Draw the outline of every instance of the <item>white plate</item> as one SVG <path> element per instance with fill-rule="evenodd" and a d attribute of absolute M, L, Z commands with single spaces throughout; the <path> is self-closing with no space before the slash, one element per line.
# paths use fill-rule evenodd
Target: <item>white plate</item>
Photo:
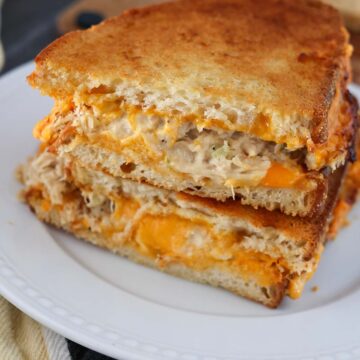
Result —
<path fill-rule="evenodd" d="M 13 175 L 15 167 L 35 151 L 36 143 L 31 137 L 32 126 L 50 110 L 51 100 L 42 97 L 25 83 L 25 76 L 32 71 L 32 64 L 27 64 L 0 79 L 0 291 L 6 298 L 32 317 L 70 339 L 108 355 L 125 359 L 173 359 L 190 360 L 241 359 L 312 359 L 323 360 L 360 358 L 360 206 L 355 208 L 351 216 L 351 225 L 342 231 L 337 241 L 328 245 L 318 271 L 307 286 L 301 299 L 296 301 L 286 300 L 278 310 L 271 310 L 220 290 L 184 281 L 135 264 L 40 224 L 27 207 L 17 201 L 18 185 Z M 353 92 L 360 96 L 360 89 L 353 86 Z M 310 291 L 313 285 L 319 286 L 318 292 Z"/>

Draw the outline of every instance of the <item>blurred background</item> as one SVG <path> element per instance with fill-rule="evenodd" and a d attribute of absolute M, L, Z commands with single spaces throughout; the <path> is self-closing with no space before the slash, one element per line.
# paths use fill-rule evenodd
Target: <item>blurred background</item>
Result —
<path fill-rule="evenodd" d="M 0 49 L 0 66 L 1 74 L 21 64 L 34 58 L 38 52 L 57 37 L 66 32 L 77 29 L 84 29 L 99 22 L 105 18 L 119 13 L 126 8 L 157 2 L 164 2 L 164 0 L 0 0 L 2 7 L 1 36 L 4 52 Z M 339 9 L 343 15 L 346 24 L 351 34 L 351 40 L 355 48 L 353 60 L 354 80 L 360 84 L 360 0 L 322 0 L 331 4 Z"/>
<path fill-rule="evenodd" d="M 34 58 L 39 51 L 52 41 L 65 32 L 77 29 L 85 29 L 109 16 L 115 15 L 127 8 L 156 2 L 160 2 L 165 0 L 0 0 L 2 6 L 1 37 L 4 53 L 0 47 L 0 66 L 1 74 L 21 64 Z M 360 0 L 322 0 L 337 7 L 342 13 L 351 35 L 352 42 L 355 48 L 353 65 L 354 71 L 354 80 L 360 83 Z"/>
<path fill-rule="evenodd" d="M 1 74 L 21 64 L 34 58 L 38 53 L 43 48 L 59 36 L 69 31 L 77 29 L 85 29 L 103 20 L 104 18 L 115 15 L 128 8 L 156 2 L 158 3 L 165 0 L 0 0 L 0 7 L 2 4 L 1 37 L 4 53 L 0 48 L 0 66 Z"/>

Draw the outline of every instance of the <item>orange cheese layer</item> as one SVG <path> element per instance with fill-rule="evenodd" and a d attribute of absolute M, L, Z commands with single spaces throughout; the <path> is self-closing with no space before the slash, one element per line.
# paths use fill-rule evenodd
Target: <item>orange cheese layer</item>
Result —
<path fill-rule="evenodd" d="M 104 101 L 103 95 L 106 93 L 94 89 L 91 93 L 83 95 L 81 101 L 87 105 L 96 107 L 100 112 L 113 111 L 118 113 L 119 109 L 127 112 L 131 117 L 141 112 L 147 115 L 155 115 L 167 119 L 171 119 L 171 123 L 182 123 L 190 121 L 195 123 L 200 128 L 217 128 L 230 131 L 239 131 L 254 135 L 265 141 L 273 141 L 279 143 L 286 143 L 290 149 L 296 149 L 306 145 L 307 139 L 299 136 L 289 135 L 278 137 L 272 130 L 272 126 L 271 119 L 268 115 L 261 113 L 248 125 L 241 125 L 233 121 L 227 122 L 214 118 L 205 118 L 202 116 L 195 114 L 182 115 L 175 112 L 170 113 L 158 110 L 154 107 L 143 109 L 139 106 L 130 105 L 113 100 L 113 103 L 118 104 L 118 108 L 112 106 L 109 101 Z"/>
<path fill-rule="evenodd" d="M 280 164 L 275 162 L 273 162 L 267 172 L 265 176 L 261 181 L 261 185 L 266 187 L 277 188 L 303 188 L 302 180 L 305 178 L 305 174 L 297 169 L 291 169 Z"/>
<path fill-rule="evenodd" d="M 110 222 L 99 218 L 101 233 L 110 248 L 116 247 L 118 240 L 114 240 L 114 235 L 124 233 L 125 228 L 130 224 L 130 228 L 121 244 L 134 248 L 143 255 L 156 261 L 158 267 L 163 267 L 173 263 L 178 263 L 199 271 L 217 267 L 223 271 L 228 271 L 243 278 L 256 281 L 259 286 L 268 286 L 277 284 L 283 281 L 286 270 L 286 263 L 280 259 L 274 259 L 267 255 L 252 251 L 242 249 L 237 246 L 242 239 L 242 234 L 234 232 L 224 233 L 215 232 L 211 225 L 199 219 L 187 219 L 175 214 L 152 214 L 146 213 L 137 220 L 133 219 L 140 207 L 139 203 L 134 199 L 123 196 L 117 196 L 113 199 L 115 206 L 115 211 L 110 215 Z M 42 211 L 47 212 L 52 210 L 61 211 L 64 205 L 80 199 L 79 193 L 75 193 L 65 197 L 63 205 L 53 205 L 44 192 L 39 189 L 28 191 L 27 198 L 34 197 L 40 201 Z M 86 215 L 80 215 L 71 222 L 71 228 L 75 231 L 88 230 L 89 222 Z"/>
<path fill-rule="evenodd" d="M 50 114 L 38 122 L 35 126 L 33 130 L 33 136 L 37 139 L 44 143 L 50 142 L 53 136 L 52 124 L 56 119 L 59 114 L 65 114 L 74 111 L 74 104 L 70 98 L 60 101 L 56 101 L 54 106 Z"/>
<path fill-rule="evenodd" d="M 125 156 L 127 162 L 131 163 L 135 160 L 129 155 L 129 151 L 137 154 L 145 165 L 152 167 L 156 167 L 157 161 L 164 161 L 164 156 L 154 153 L 145 142 L 141 135 L 135 135 L 120 141 L 107 134 L 100 134 L 92 135 L 90 138 L 83 135 L 76 135 L 76 142 L 93 145 L 112 151 L 120 155 Z M 276 188 L 303 189 L 307 189 L 307 180 L 306 173 L 302 172 L 298 169 L 286 167 L 276 162 L 273 162 L 267 172 L 265 176 L 259 183 L 249 184 L 244 184 L 236 179 L 228 179 L 225 184 L 227 186 L 231 185 L 235 187 L 244 186 L 255 186 L 260 185 L 265 187 Z M 43 122 L 40 122 L 34 131 L 39 139 L 49 142 L 51 137 L 48 130 L 48 122 L 46 118 Z M 185 177 L 185 174 L 169 169 L 174 176 Z M 57 143 L 61 146 L 61 141 Z"/>
<path fill-rule="evenodd" d="M 273 133 L 272 128 L 272 121 L 270 116 L 260 113 L 249 126 L 239 125 L 228 125 L 224 122 L 217 119 L 205 119 L 197 115 L 186 116 L 172 115 L 157 111 L 153 109 L 144 111 L 137 107 L 133 107 L 129 110 L 132 114 L 140 112 L 150 115 L 157 115 L 164 118 L 170 118 L 174 120 L 174 124 L 189 121 L 195 122 L 198 127 L 203 128 L 215 129 L 218 128 L 229 131 L 237 131 L 246 133 L 255 136 L 260 139 L 266 141 L 272 141 L 279 144 L 285 144 L 289 150 L 295 150 L 305 147 L 310 153 L 313 152 L 316 158 L 318 168 L 325 166 L 346 149 L 353 134 L 352 127 L 352 118 L 349 112 L 349 105 L 343 101 L 339 111 L 335 111 L 337 115 L 337 119 L 332 120 L 328 136 L 329 140 L 325 144 L 314 145 L 311 139 L 299 136 L 289 135 L 284 135 L 278 136 Z M 338 105 L 338 101 L 334 102 Z"/>
<path fill-rule="evenodd" d="M 136 154 L 136 156 L 142 163 L 163 173 L 163 167 L 156 166 L 157 162 L 164 161 L 166 154 L 159 153 L 155 153 L 140 134 L 133 135 L 121 140 L 115 138 L 108 133 L 96 133 L 88 136 L 82 135 L 77 135 L 76 141 L 80 143 L 95 145 L 124 156 L 127 162 L 135 162 L 131 154 Z M 272 188 L 306 189 L 308 180 L 306 173 L 297 168 L 292 168 L 286 167 L 274 161 L 261 181 L 255 179 L 252 183 L 245 183 L 237 179 L 228 179 L 224 185 L 236 187 L 247 186 L 257 186 L 259 185 Z M 34 135 L 43 142 L 48 143 L 52 141 L 51 122 L 49 116 L 37 124 L 34 130 Z M 258 136 L 261 132 L 268 133 L 270 121 L 266 116 L 258 116 L 258 122 L 253 123 L 254 131 Z M 127 106 L 128 116 L 128 120 L 134 131 L 136 128 L 136 124 L 135 115 L 142 111 L 140 108 L 135 106 Z M 185 178 L 186 174 L 175 171 L 169 168 L 168 171 L 174 176 Z M 152 114 L 155 110 L 148 110 L 148 114 Z M 169 131 L 175 129 L 169 126 Z M 60 145 L 62 141 L 55 141 Z M 169 176 L 167 172 L 164 176 Z M 174 137 L 176 132 L 174 131 Z"/>
<path fill-rule="evenodd" d="M 323 167 L 347 148 L 349 139 L 352 135 L 351 124 L 351 116 L 349 113 L 349 105 L 344 101 L 342 101 L 341 89 L 336 91 L 339 93 L 337 97 L 334 101 L 331 110 L 331 121 L 329 125 L 329 139 L 325 144 L 314 145 L 310 138 L 305 136 L 283 135 L 279 136 L 274 133 L 271 116 L 263 113 L 259 113 L 254 120 L 247 125 L 241 125 L 234 122 L 236 121 L 225 122 L 218 119 L 208 119 L 201 116 L 193 114 L 189 115 L 181 115 L 177 113 L 168 113 L 158 110 L 154 107 L 147 109 L 143 109 L 139 106 L 129 105 L 124 103 L 123 99 L 108 98 L 104 100 L 104 95 L 109 94 L 110 90 L 103 86 L 93 89 L 87 94 L 83 94 L 80 103 L 97 109 L 102 115 L 102 123 L 109 123 L 113 119 L 117 118 L 125 112 L 128 114 L 130 121 L 134 120 L 137 114 L 142 113 L 149 115 L 155 115 L 167 119 L 171 119 L 167 130 L 171 133 L 177 133 L 176 128 L 185 122 L 193 122 L 200 128 L 218 128 L 230 131 L 239 131 L 253 135 L 265 141 L 273 141 L 279 144 L 286 144 L 289 149 L 307 148 L 310 153 L 314 153 L 316 160 L 316 164 L 319 168 Z M 51 115 L 55 117 L 57 113 L 66 111 L 73 109 L 74 105 L 71 99 L 67 99 L 57 103 Z M 39 131 L 44 124 L 41 124 L 34 133 L 36 137 L 39 137 Z M 45 131 L 43 139 L 45 140 L 48 135 Z"/>
<path fill-rule="evenodd" d="M 266 255 L 250 251 L 243 250 L 235 245 L 241 241 L 241 236 L 234 233 L 224 234 L 215 234 L 209 225 L 200 221 L 194 221 L 182 218 L 176 215 L 153 215 L 147 214 L 139 222 L 135 235 L 135 240 L 139 249 L 143 255 L 158 259 L 160 266 L 164 266 L 171 262 L 180 263 L 197 270 L 204 270 L 216 266 L 224 266 L 230 271 L 235 273 L 239 272 L 241 276 L 250 279 L 255 279 L 260 285 L 265 286 L 282 281 L 282 275 L 277 266 L 277 261 Z"/>
<path fill-rule="evenodd" d="M 156 165 L 158 161 L 164 161 L 164 156 L 154 153 L 146 144 L 140 134 L 122 141 L 115 139 L 110 135 L 106 134 L 98 134 L 89 138 L 82 136 L 77 136 L 77 142 L 85 144 L 95 145 L 113 152 L 125 157 L 127 162 L 131 163 L 135 160 L 129 155 L 129 151 L 136 153 L 137 157 L 140 157 L 143 164 L 162 172 L 162 169 L 157 169 Z M 276 162 L 273 162 L 267 172 L 264 178 L 259 182 L 261 183 L 256 182 L 252 184 L 245 184 L 241 181 L 236 179 L 229 179 L 225 182 L 225 186 L 232 186 L 236 187 L 245 186 L 255 186 L 259 185 L 272 188 L 284 188 L 306 190 L 308 187 L 309 178 L 307 177 L 305 172 L 300 171 L 299 169 L 286 167 Z M 181 173 L 169 168 L 168 171 L 174 176 L 186 178 L 186 173 Z"/>
<path fill-rule="evenodd" d="M 117 196 L 114 200 L 114 207 L 115 205 L 114 211 L 111 216 L 111 222 L 101 226 L 102 236 L 109 239 L 115 234 L 124 231 L 128 223 L 132 221 L 137 211 L 140 207 L 140 204 L 134 199 L 123 196 Z M 112 225 L 116 222 L 116 226 Z"/>
<path fill-rule="evenodd" d="M 265 141 L 273 141 L 277 143 L 286 143 L 289 149 L 297 149 L 306 145 L 307 139 L 289 135 L 280 137 L 274 134 L 272 130 L 272 122 L 270 117 L 262 113 L 258 114 L 254 120 L 248 125 L 243 125 L 232 123 L 230 124 L 215 118 L 208 119 L 197 115 L 188 115 L 186 116 L 174 114 L 170 114 L 158 111 L 154 108 L 146 110 L 143 110 L 139 107 L 129 109 L 126 107 L 125 111 L 136 112 L 142 112 L 148 115 L 156 115 L 163 118 L 171 118 L 174 122 L 179 124 L 190 121 L 195 123 L 199 128 L 220 129 L 227 131 L 238 131 L 253 135 Z"/>
<path fill-rule="evenodd" d="M 44 143 L 46 143 L 51 139 L 52 133 L 50 129 L 52 120 L 51 116 L 47 116 L 36 124 L 33 130 L 33 137 L 37 139 Z"/>

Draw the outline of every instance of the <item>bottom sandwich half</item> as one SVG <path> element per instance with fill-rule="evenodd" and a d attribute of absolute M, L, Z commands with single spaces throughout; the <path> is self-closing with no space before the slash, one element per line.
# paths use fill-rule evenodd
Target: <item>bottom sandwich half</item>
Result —
<path fill-rule="evenodd" d="M 96 245 L 106 248 L 139 263 L 191 280 L 223 288 L 271 307 L 277 307 L 285 295 L 295 298 L 299 297 L 306 282 L 316 270 L 333 215 L 337 213 L 342 216 L 344 212 L 334 211 L 339 203 L 338 194 L 346 172 L 345 166 L 332 175 L 326 205 L 320 214 L 307 218 L 287 216 L 277 211 L 257 210 L 233 200 L 222 202 L 169 191 L 107 174 L 103 169 L 86 167 L 69 154 L 56 155 L 45 149 L 20 169 L 19 176 L 24 185 L 22 197 L 40 219 L 65 230 Z M 343 188 L 342 197 L 347 194 Z"/>

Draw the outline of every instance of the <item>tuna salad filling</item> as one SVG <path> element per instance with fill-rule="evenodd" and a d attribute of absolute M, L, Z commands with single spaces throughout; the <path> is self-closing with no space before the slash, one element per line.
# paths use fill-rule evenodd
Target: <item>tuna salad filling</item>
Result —
<path fill-rule="evenodd" d="M 154 162 L 163 162 L 159 167 L 164 167 L 181 174 L 188 174 L 196 181 L 209 179 L 216 184 L 231 187 L 247 186 L 292 187 L 306 188 L 314 186 L 313 181 L 307 182 L 307 172 L 304 165 L 305 150 L 289 151 L 285 146 L 262 140 L 253 136 L 237 131 L 227 131 L 219 128 L 213 129 L 199 128 L 190 120 L 186 122 L 166 119 L 158 115 L 151 115 L 138 111 L 115 114 L 109 118 L 99 118 L 91 108 L 81 107 L 62 115 L 50 116 L 51 120 L 45 119 L 46 124 L 40 123 L 38 127 L 39 136 L 44 138 L 44 134 L 50 137 L 52 133 L 57 133 L 68 124 L 75 128 L 77 133 L 90 139 L 101 136 L 105 136 L 120 144 L 141 138 L 148 153 L 154 154 L 155 158 Z"/>

